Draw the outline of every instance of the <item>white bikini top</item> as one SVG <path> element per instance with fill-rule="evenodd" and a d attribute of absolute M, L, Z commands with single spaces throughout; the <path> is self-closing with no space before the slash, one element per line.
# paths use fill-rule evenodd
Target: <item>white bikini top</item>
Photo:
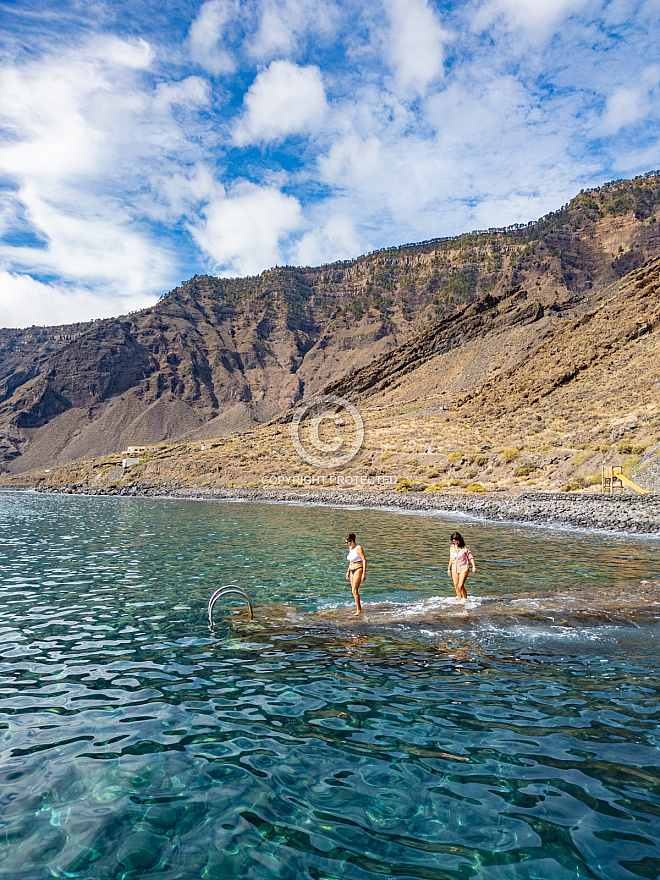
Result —
<path fill-rule="evenodd" d="M 349 552 L 347 555 L 347 560 L 351 563 L 358 562 L 362 562 L 361 556 L 358 551 L 358 544 L 356 547 L 349 550 Z"/>

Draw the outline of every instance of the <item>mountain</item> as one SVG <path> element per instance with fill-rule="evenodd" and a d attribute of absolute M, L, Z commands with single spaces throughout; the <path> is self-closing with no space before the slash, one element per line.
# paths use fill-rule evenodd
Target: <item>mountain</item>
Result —
<path fill-rule="evenodd" d="M 393 350 L 330 384 L 323 391 L 344 397 L 360 407 L 406 406 L 418 409 L 421 401 L 426 412 L 451 410 L 474 426 L 489 426 L 495 433 L 498 422 L 506 422 L 509 430 L 515 420 L 541 422 L 564 410 L 566 423 L 579 423 L 587 434 L 591 425 L 604 424 L 618 411 L 643 407 L 656 412 L 660 375 L 660 255 L 613 283 L 561 308 L 544 308 L 539 300 L 519 286 L 499 296 L 489 294 Z"/>
<path fill-rule="evenodd" d="M 349 464 L 322 470 L 303 461 L 293 440 L 292 410 L 263 425 L 213 441 L 162 444 L 125 472 L 119 454 L 3 478 L 4 485 L 134 494 L 179 491 L 223 497 L 227 489 L 301 486 L 443 491 L 543 490 L 596 488 L 601 478 L 601 465 L 622 465 L 628 477 L 645 453 L 656 449 L 660 440 L 660 259 L 658 255 L 609 286 L 593 292 L 575 308 L 546 309 L 519 286 L 500 295 L 489 293 L 362 367 L 325 387 L 325 392 L 339 394 L 356 406 L 364 425 L 364 442 Z M 659 490 L 657 466 L 643 466 L 633 477 L 640 485 Z M 327 441 L 342 436 L 350 444 L 354 439 L 352 419 L 340 419 Z"/>
<path fill-rule="evenodd" d="M 393 379 L 416 371 L 415 388 L 423 388 L 426 380 L 444 385 L 446 403 L 474 406 L 467 397 L 524 362 L 534 369 L 530 357 L 561 329 L 583 319 L 597 304 L 600 293 L 660 253 L 660 232 L 655 218 L 660 206 L 660 172 L 579 193 L 569 204 L 534 223 L 388 249 L 353 260 L 314 268 L 279 267 L 252 278 L 226 280 L 199 275 L 164 296 L 155 306 L 127 316 L 63 328 L 32 328 L 22 331 L 0 331 L 0 454 L 8 471 L 18 473 L 111 453 L 131 444 L 154 444 L 167 439 L 203 439 L 251 429 L 288 411 L 295 403 L 324 389 L 346 394 L 392 393 Z M 439 379 L 429 364 L 438 356 L 459 350 Z"/>

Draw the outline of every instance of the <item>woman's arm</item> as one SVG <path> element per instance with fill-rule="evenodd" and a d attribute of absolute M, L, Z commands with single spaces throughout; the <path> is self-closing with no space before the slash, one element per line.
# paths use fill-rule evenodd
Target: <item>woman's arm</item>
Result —
<path fill-rule="evenodd" d="M 468 552 L 469 561 L 470 561 L 472 565 L 472 572 L 476 574 L 476 566 L 474 558 L 471 552 L 469 550 Z"/>

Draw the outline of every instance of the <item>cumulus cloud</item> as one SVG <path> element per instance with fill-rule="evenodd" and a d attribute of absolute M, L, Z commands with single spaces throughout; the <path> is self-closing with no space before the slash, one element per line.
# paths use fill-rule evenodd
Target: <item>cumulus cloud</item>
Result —
<path fill-rule="evenodd" d="M 228 74 L 234 71 L 236 65 L 233 52 L 224 45 L 231 24 L 239 17 L 240 11 L 239 0 L 208 0 L 202 7 L 190 27 L 188 35 L 188 45 L 191 59 L 213 75 Z"/>
<path fill-rule="evenodd" d="M 29 275 L 0 270 L 0 326 L 17 328 L 35 325 L 58 325 L 90 320 L 91 317 L 111 317 L 137 310 L 153 304 L 153 296 L 144 294 L 118 297 L 71 285 L 40 282 Z"/>
<path fill-rule="evenodd" d="M 234 135 L 235 142 L 239 145 L 277 141 L 288 135 L 306 132 L 318 126 L 328 109 L 322 76 L 318 66 L 302 67 L 285 60 L 272 62 L 267 69 L 259 73 L 244 98 L 244 115 Z"/>
<path fill-rule="evenodd" d="M 223 274 L 240 275 L 255 274 L 270 266 L 284 262 L 282 246 L 291 234 L 299 230 L 302 224 L 302 213 L 299 201 L 273 187 L 261 187 L 248 182 L 240 182 L 228 196 L 220 187 L 216 197 L 203 208 L 204 220 L 192 227 L 192 233 L 199 245 Z"/>
<path fill-rule="evenodd" d="M 445 41 L 451 36 L 441 26 L 434 8 L 425 0 L 383 0 L 390 27 L 390 44 L 388 58 L 393 68 L 397 84 L 403 88 L 424 92 L 429 83 L 437 79 L 442 73 Z"/>

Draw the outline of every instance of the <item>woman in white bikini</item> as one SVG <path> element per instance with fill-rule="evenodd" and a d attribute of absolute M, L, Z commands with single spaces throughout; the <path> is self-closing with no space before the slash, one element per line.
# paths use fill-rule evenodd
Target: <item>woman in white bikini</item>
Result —
<path fill-rule="evenodd" d="M 450 556 L 448 570 L 448 575 L 452 576 L 453 582 L 457 596 L 461 602 L 467 600 L 467 593 L 465 585 L 469 572 L 471 563 L 473 573 L 476 573 L 476 567 L 474 559 L 470 551 L 466 546 L 463 538 L 458 531 L 451 533 Z"/>
<path fill-rule="evenodd" d="M 357 609 L 355 615 L 361 615 L 361 605 L 359 591 L 360 584 L 364 581 L 366 574 L 366 558 L 362 547 L 356 543 L 356 537 L 355 533 L 348 533 L 345 538 L 345 542 L 348 547 L 347 559 L 349 564 L 346 576 L 350 583 L 353 596 L 355 600 Z"/>

